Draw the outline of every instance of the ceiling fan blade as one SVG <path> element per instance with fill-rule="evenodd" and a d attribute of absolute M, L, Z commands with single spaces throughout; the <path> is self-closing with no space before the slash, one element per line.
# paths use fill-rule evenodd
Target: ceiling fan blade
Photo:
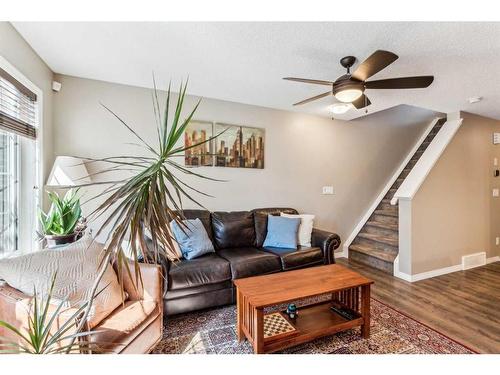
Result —
<path fill-rule="evenodd" d="M 300 78 L 290 77 L 285 77 L 282 79 L 286 80 L 299 82 L 313 84 L 325 85 L 329 86 L 333 85 L 334 82 L 330 81 L 319 80 L 309 79 Z"/>
<path fill-rule="evenodd" d="M 389 79 L 377 80 L 373 81 L 365 82 L 365 87 L 368 89 L 403 89 L 422 88 L 426 88 L 433 82 L 434 78 L 433 76 L 417 76 L 413 77 L 406 77 Z"/>
<path fill-rule="evenodd" d="M 364 94 L 359 97 L 359 98 L 352 102 L 352 104 L 356 109 L 360 109 L 365 107 L 371 104 L 370 100 Z"/>
<path fill-rule="evenodd" d="M 398 59 L 397 55 L 391 52 L 382 50 L 377 50 L 358 66 L 356 70 L 352 75 L 353 78 L 363 81 L 374 75 Z"/>
<path fill-rule="evenodd" d="M 304 100 L 293 104 L 294 106 L 299 105 L 305 104 L 312 101 L 325 97 L 329 95 L 331 95 L 331 91 L 329 91 L 318 95 Z"/>

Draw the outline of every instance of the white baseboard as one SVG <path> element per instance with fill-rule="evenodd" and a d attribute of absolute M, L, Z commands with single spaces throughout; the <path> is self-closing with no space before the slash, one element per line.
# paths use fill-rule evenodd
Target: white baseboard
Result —
<path fill-rule="evenodd" d="M 395 266 L 394 276 L 409 282 L 414 282 L 439 276 L 463 270 L 462 264 L 458 264 L 451 266 L 447 267 L 429 271 L 412 275 L 411 275 L 397 271 Z M 487 258 L 486 262 L 487 264 L 495 262 L 500 261 L 500 256 L 494 256 L 496 257 Z"/>
<path fill-rule="evenodd" d="M 433 119 L 419 139 L 414 145 L 411 151 L 407 154 L 406 158 L 402 161 L 397 169 L 374 201 L 354 228 L 349 236 L 344 242 L 342 254 L 346 254 L 345 257 L 348 257 L 348 249 L 351 244 L 382 200 L 413 156 L 427 137 L 439 120 L 439 118 Z"/>
<path fill-rule="evenodd" d="M 344 247 L 343 250 L 339 252 L 335 252 L 334 254 L 335 258 L 348 258 L 348 253 Z"/>
<path fill-rule="evenodd" d="M 495 257 L 487 258 L 486 260 L 486 264 L 492 263 L 500 261 L 500 256 L 493 256 Z"/>

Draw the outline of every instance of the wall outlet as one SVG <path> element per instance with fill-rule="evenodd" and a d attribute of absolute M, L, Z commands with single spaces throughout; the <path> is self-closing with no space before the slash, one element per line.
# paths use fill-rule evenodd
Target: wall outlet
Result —
<path fill-rule="evenodd" d="M 498 197 L 500 196 L 500 192 L 498 188 L 494 188 L 492 192 L 493 197 Z"/>
<path fill-rule="evenodd" d="M 500 237 L 496 237 L 495 242 L 495 243 L 497 246 L 500 245 Z"/>
<path fill-rule="evenodd" d="M 334 193 L 333 186 L 323 186 L 322 189 L 322 194 L 325 195 L 333 195 Z"/>

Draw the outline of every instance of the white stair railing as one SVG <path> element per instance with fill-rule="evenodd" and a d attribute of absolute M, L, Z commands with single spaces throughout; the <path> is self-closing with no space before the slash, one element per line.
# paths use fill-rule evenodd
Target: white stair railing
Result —
<path fill-rule="evenodd" d="M 442 154 L 462 123 L 462 119 L 458 119 L 456 120 L 446 121 L 440 130 L 429 145 L 398 189 L 391 200 L 391 205 L 395 205 L 400 199 L 411 200 L 435 164 Z"/>

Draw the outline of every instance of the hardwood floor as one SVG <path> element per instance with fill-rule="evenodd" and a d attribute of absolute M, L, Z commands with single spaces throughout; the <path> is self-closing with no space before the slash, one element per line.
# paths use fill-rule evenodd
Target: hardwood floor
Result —
<path fill-rule="evenodd" d="M 348 267 L 375 281 L 372 287 L 372 297 L 408 315 L 459 342 L 481 353 L 500 353 L 500 262 L 493 263 L 466 271 L 461 271 L 412 283 L 396 278 L 384 272 L 344 258 L 338 258 L 337 263 Z"/>

